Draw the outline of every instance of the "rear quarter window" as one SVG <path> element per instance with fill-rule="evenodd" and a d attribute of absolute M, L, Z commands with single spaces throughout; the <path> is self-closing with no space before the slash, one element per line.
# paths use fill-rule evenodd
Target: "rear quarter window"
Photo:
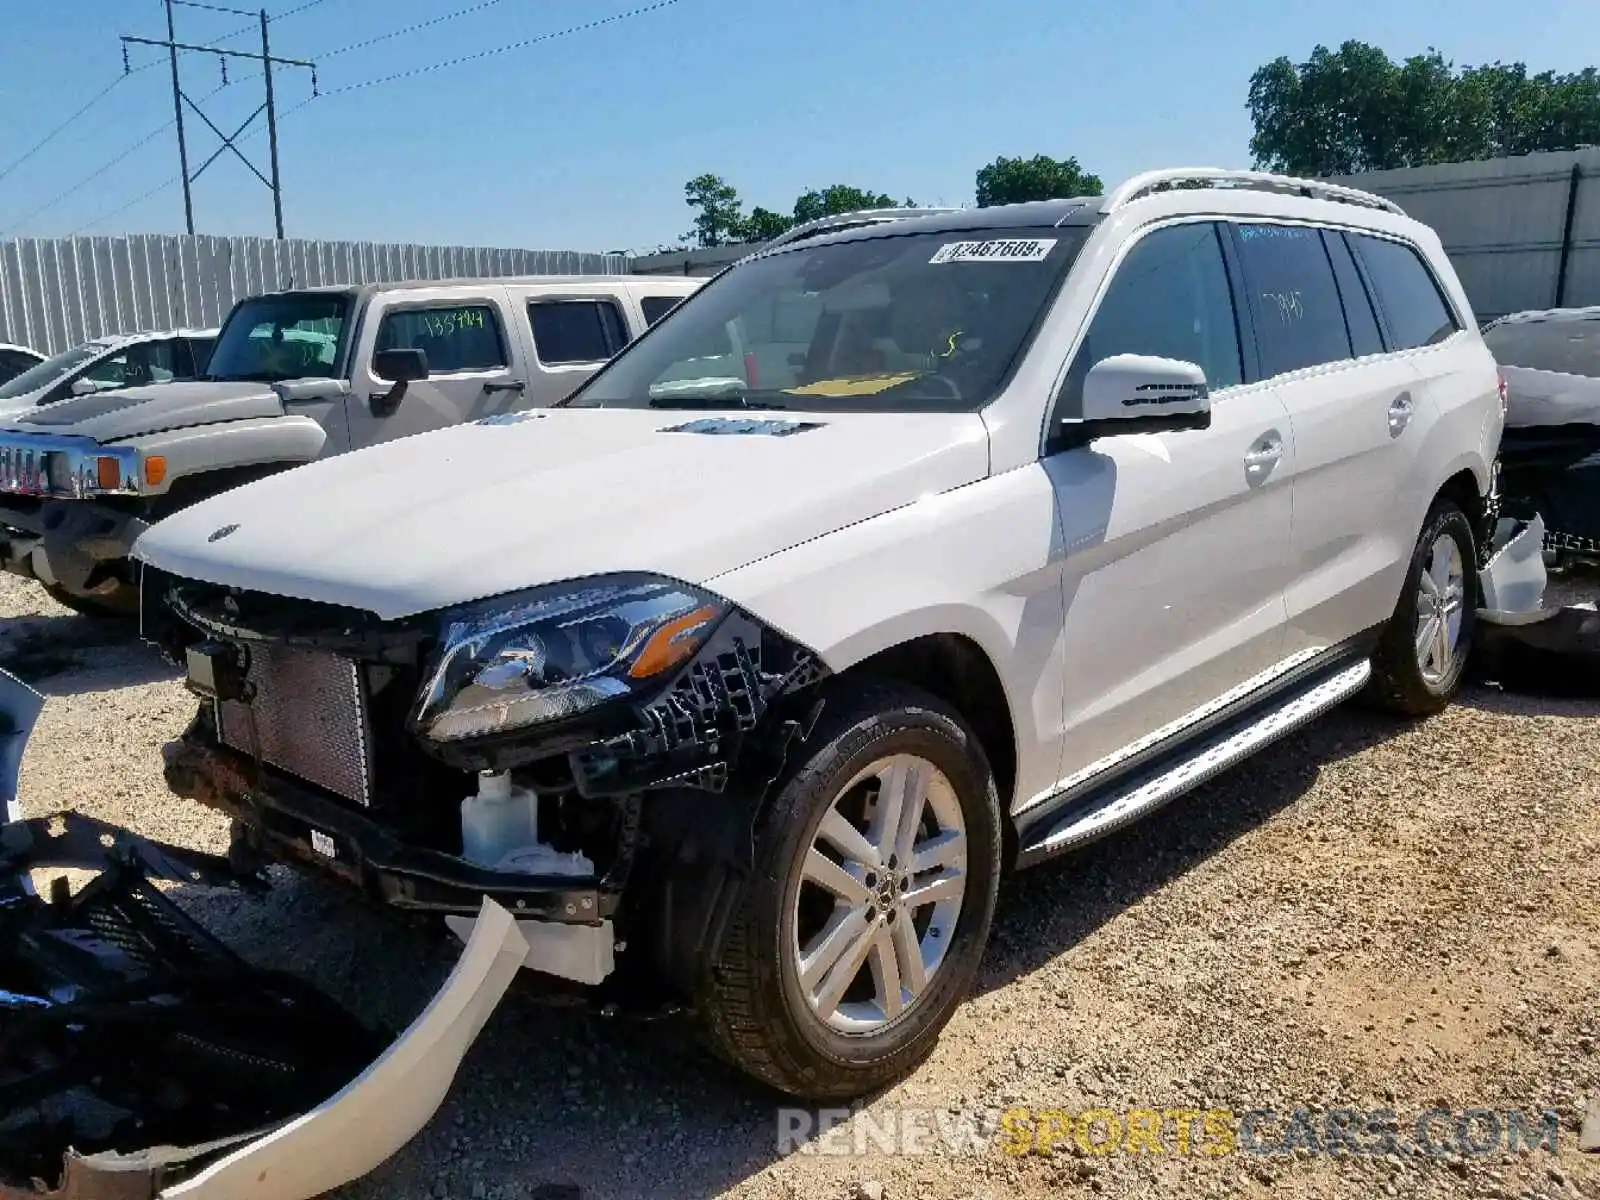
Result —
<path fill-rule="evenodd" d="M 1417 250 L 1404 243 L 1365 234 L 1355 234 L 1351 239 L 1365 267 L 1387 330 L 1391 350 L 1415 348 L 1433 344 L 1450 336 L 1461 327 L 1445 300 L 1441 287 Z"/>
<path fill-rule="evenodd" d="M 539 301 L 529 305 L 529 316 L 537 357 L 544 365 L 563 365 L 601 363 L 618 353 L 628 340 L 619 307 L 613 300 L 590 300 Z"/>
<path fill-rule="evenodd" d="M 642 312 L 648 325 L 653 325 L 675 308 L 685 298 L 680 296 L 644 296 L 640 301 Z"/>

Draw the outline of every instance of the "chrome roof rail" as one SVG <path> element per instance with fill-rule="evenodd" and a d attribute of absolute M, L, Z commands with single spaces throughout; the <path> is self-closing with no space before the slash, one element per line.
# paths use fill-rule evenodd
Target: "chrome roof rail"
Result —
<path fill-rule="evenodd" d="M 1292 194 L 1372 208 L 1402 216 L 1406 215 L 1401 207 L 1391 200 L 1370 192 L 1320 181 L 1262 172 L 1205 167 L 1161 169 L 1136 175 L 1118 186 L 1106 197 L 1101 206 L 1101 213 L 1112 213 L 1134 201 L 1159 191 L 1190 187 L 1232 187 Z"/>

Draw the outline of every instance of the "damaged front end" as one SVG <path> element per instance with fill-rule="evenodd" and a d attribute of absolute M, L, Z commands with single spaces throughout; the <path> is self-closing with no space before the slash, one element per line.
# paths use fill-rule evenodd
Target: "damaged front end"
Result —
<path fill-rule="evenodd" d="M 610 576 L 536 589 L 414 618 L 386 621 L 361 611 L 183 580 L 145 569 L 145 635 L 188 666 L 188 684 L 203 700 L 192 727 L 165 751 L 171 790 L 227 812 L 236 822 L 235 862 L 284 861 L 340 879 L 392 908 L 463 918 L 489 896 L 521 920 L 532 969 L 592 987 L 613 975 L 616 947 L 638 939 L 646 957 L 683 937 L 682 922 L 659 929 L 665 896 L 677 888 L 677 913 L 706 907 L 683 895 L 686 861 L 715 889 L 749 863 L 755 807 L 795 739 L 814 718 L 813 687 L 827 672 L 813 653 L 718 597 L 681 583 L 652 576 Z"/>
<path fill-rule="evenodd" d="M 159 1197 L 199 1200 L 299 1200 L 321 1194 L 371 1171 L 417 1133 L 441 1103 L 465 1053 L 527 956 L 527 946 L 508 912 L 486 901 L 459 964 L 425 1011 L 397 1040 L 370 1029 L 319 992 L 292 976 L 250 967 L 183 912 L 155 883 L 247 887 L 224 859 L 154 842 L 70 812 L 24 821 L 15 809 L 17 766 L 41 700 L 28 687 L 0 671 L 0 779 L 8 819 L 0 828 L 0 1200 L 148 1200 Z M 94 877 L 74 892 L 62 876 L 37 893 L 33 873 L 67 868 L 94 871 Z"/>

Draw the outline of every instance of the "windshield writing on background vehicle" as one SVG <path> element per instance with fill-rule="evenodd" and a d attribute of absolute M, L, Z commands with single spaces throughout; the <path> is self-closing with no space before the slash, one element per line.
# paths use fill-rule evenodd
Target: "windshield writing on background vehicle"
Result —
<path fill-rule="evenodd" d="M 42 361 L 24 371 L 0 387 L 0 399 L 8 399 L 23 396 L 56 382 L 106 349 L 106 345 L 97 343 L 74 347 Z"/>
<path fill-rule="evenodd" d="M 1087 229 L 1039 229 L 918 233 L 882 231 L 871 237 L 784 250 L 743 263 L 686 301 L 672 320 L 630 348 L 570 400 L 573 407 L 782 408 L 869 411 L 969 411 L 988 403 L 1005 380 L 1087 236 Z"/>
<path fill-rule="evenodd" d="M 352 298 L 346 295 L 273 295 L 248 301 L 238 307 L 220 334 L 208 364 L 206 378 L 213 380 L 277 382 L 290 379 L 331 375 L 335 369 Z"/>

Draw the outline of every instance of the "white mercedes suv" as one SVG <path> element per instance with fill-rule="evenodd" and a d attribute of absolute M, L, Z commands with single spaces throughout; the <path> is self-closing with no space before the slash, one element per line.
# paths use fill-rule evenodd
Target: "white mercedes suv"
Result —
<path fill-rule="evenodd" d="M 1141 175 L 1102 197 L 972 210 L 857 228 L 753 255 L 692 296 L 558 408 L 515 413 L 339 456 L 203 501 L 142 536 L 145 634 L 185 660 L 200 712 L 165 755 L 169 786 L 233 816 L 239 865 L 284 860 L 340 878 L 395 907 L 469 921 L 487 895 L 523 920 L 532 968 L 636 999 L 647 986 L 695 1005 L 713 1047 L 761 1080 L 811 1098 L 858 1095 L 902 1074 L 927 1053 L 979 967 L 1001 877 L 1130 823 L 1342 700 L 1359 695 L 1414 716 L 1438 711 L 1458 688 L 1474 630 L 1478 567 L 1504 413 L 1496 369 L 1436 235 L 1378 196 L 1308 181 L 1200 168 Z"/>

